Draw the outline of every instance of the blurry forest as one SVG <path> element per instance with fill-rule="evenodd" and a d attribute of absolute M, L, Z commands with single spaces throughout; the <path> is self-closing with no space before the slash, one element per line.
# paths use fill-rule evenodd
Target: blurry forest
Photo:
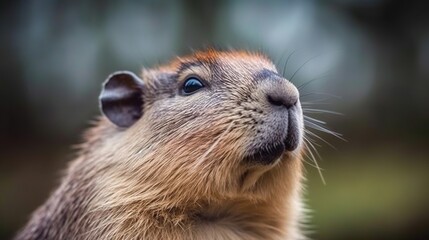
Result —
<path fill-rule="evenodd" d="M 298 86 L 304 84 L 301 101 L 314 103 L 313 107 L 342 113 L 344 115 L 324 114 L 310 115 L 327 122 L 327 127 L 344 135 L 347 143 L 322 133 L 317 133 L 333 145 L 335 150 L 321 140 L 319 164 L 322 168 L 327 184 L 323 184 L 315 168 L 307 164 L 307 204 L 312 211 L 309 225 L 312 239 L 429 239 L 429 8 L 425 1 L 375 0 L 332 0 L 202 1 L 192 0 L 170 1 L 94 1 L 14 0 L 0 3 L 0 230 L 0 239 L 9 239 L 26 221 L 33 210 L 44 201 L 57 184 L 62 170 L 74 155 L 72 145 L 80 142 L 82 132 L 99 113 L 97 100 L 101 84 L 110 73 L 119 70 L 130 70 L 138 73 L 143 66 L 149 67 L 164 62 L 173 57 L 209 46 L 263 51 L 271 57 L 281 71 Z"/>

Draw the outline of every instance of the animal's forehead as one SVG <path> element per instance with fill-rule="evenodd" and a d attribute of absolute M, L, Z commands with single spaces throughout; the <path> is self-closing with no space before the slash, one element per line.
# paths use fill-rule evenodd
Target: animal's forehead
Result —
<path fill-rule="evenodd" d="M 276 69 L 273 63 L 266 56 L 259 53 L 254 53 L 242 51 L 223 52 L 219 52 L 212 50 L 210 51 L 202 52 L 198 52 L 190 56 L 180 58 L 173 64 L 176 65 L 176 71 L 179 73 L 193 67 L 204 67 L 211 71 L 235 73 L 246 74 L 253 74 L 263 69 L 268 69 L 272 71 L 276 72 Z"/>
<path fill-rule="evenodd" d="M 187 76 L 191 74 L 195 74 L 207 79 L 210 80 L 212 76 L 217 76 L 225 80 L 229 78 L 243 77 L 245 78 L 258 76 L 264 72 L 277 73 L 276 67 L 267 56 L 260 53 L 243 51 L 235 51 L 221 52 L 213 50 L 209 50 L 202 52 L 197 52 L 191 55 L 177 58 L 173 60 L 168 64 L 151 69 L 143 69 L 142 75 L 143 79 L 147 85 L 159 86 L 160 82 L 166 83 L 167 82 L 171 83 L 179 81 Z"/>

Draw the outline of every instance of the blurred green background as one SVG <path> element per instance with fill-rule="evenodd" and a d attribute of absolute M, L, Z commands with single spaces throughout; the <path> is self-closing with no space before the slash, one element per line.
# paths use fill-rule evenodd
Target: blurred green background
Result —
<path fill-rule="evenodd" d="M 89 121 L 99 114 L 97 99 L 102 81 L 114 70 L 130 70 L 138 73 L 142 66 L 152 66 L 166 61 L 172 57 L 210 46 L 264 51 L 273 59 L 281 72 L 290 55 L 284 75 L 298 85 L 311 81 L 302 91 L 302 101 L 315 103 L 312 107 L 340 112 L 345 115 L 317 114 L 311 115 L 327 122 L 329 128 L 343 134 L 347 142 L 320 133 L 336 150 L 319 141 L 320 165 L 327 183 L 323 184 L 315 168 L 307 164 L 306 171 L 308 176 L 306 202 L 312 211 L 308 226 L 312 239 L 429 239 L 429 93 L 429 10 L 424 1 L 377 0 L 269 1 L 92 1 L 17 0 L 0 2 L 0 65 L 1 69 L 0 92 L 0 239 L 8 239 L 24 224 L 33 210 L 44 201 L 58 182 L 61 171 L 74 156 L 70 146 L 80 142 L 82 131 L 89 126 Z"/>

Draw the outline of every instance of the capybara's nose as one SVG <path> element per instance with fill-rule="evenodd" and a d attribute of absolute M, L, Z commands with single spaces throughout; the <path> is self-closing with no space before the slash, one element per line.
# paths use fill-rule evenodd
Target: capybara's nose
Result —
<path fill-rule="evenodd" d="M 268 102 L 273 105 L 276 106 L 283 106 L 287 108 L 288 109 L 292 107 L 297 103 L 299 98 L 299 94 L 297 89 L 294 85 L 290 84 L 287 85 L 289 86 L 274 86 L 271 90 L 266 93 Z"/>
<path fill-rule="evenodd" d="M 275 76 L 264 80 L 261 86 L 266 96 L 266 98 L 271 105 L 275 107 L 284 107 L 288 109 L 296 105 L 299 100 L 299 92 L 297 88 L 293 84 L 287 80 L 279 76 Z"/>

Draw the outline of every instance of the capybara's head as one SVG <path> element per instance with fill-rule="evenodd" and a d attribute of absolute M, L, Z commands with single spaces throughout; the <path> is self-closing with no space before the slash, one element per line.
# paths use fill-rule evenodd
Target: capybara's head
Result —
<path fill-rule="evenodd" d="M 297 173 L 303 144 L 303 116 L 297 88 L 289 81 L 279 74 L 274 64 L 263 54 L 240 51 L 222 52 L 209 50 L 175 60 L 167 65 L 143 70 L 141 78 L 129 72 L 118 72 L 113 74 L 106 80 L 100 98 L 101 111 L 118 131 L 108 139 L 103 151 L 106 155 L 101 164 L 116 165 L 109 172 L 114 184 L 104 183 L 105 187 L 112 189 L 106 193 L 106 199 L 122 196 L 129 196 L 122 201 L 138 202 L 144 199 L 152 198 L 153 205 L 147 207 L 177 209 L 184 205 L 193 204 L 197 205 L 203 202 L 221 202 L 226 199 L 243 199 L 262 200 L 282 195 L 282 191 L 294 184 L 301 175 Z"/>

